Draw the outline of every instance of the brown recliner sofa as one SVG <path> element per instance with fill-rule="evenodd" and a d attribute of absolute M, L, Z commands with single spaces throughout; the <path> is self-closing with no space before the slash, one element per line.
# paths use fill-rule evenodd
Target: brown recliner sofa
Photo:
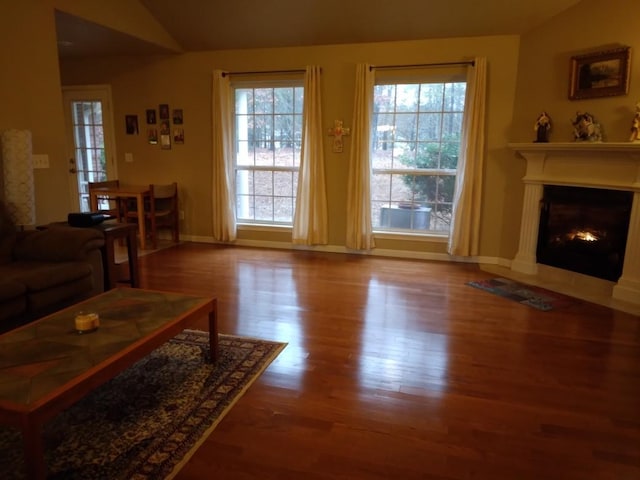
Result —
<path fill-rule="evenodd" d="M 42 230 L 17 231 L 2 201 L 0 201 L 0 333 L 8 330 L 100 293 L 104 290 L 103 269 L 101 248 L 104 244 L 104 236 L 99 230 L 88 228 L 60 227 Z"/>

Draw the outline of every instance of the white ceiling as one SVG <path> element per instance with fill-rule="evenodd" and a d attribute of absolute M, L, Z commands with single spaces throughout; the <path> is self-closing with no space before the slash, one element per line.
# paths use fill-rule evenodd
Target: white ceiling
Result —
<path fill-rule="evenodd" d="M 185 51 L 316 45 L 510 34 L 522 34 L 581 1 L 578 0 L 344 0 L 139 0 Z M 60 47 L 61 56 L 165 53 L 163 49 L 138 39 L 58 11 L 56 15 L 58 39 L 73 44 Z"/>

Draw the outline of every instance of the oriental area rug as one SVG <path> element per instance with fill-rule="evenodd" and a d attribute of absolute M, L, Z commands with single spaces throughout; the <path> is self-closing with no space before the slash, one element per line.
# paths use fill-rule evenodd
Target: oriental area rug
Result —
<path fill-rule="evenodd" d="M 168 479 L 174 476 L 243 394 L 285 347 L 284 343 L 226 335 L 219 335 L 219 361 L 215 364 L 207 364 L 203 359 L 208 346 L 208 332 L 187 329 L 53 419 L 43 427 L 49 479 L 149 479 Z M 0 477 L 4 480 L 25 478 L 21 434 L 16 430 L 0 426 Z"/>
<path fill-rule="evenodd" d="M 492 278 L 492 279 L 468 282 L 467 285 L 486 291 L 491 293 L 543 311 L 549 311 L 555 309 L 568 307 L 580 303 L 577 299 L 539 287 L 523 284 L 509 279 L 501 278 Z"/>

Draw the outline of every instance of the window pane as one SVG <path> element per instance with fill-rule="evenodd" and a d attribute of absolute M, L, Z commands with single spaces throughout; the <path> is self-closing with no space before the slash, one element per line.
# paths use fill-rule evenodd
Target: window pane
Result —
<path fill-rule="evenodd" d="M 443 114 L 442 125 L 444 138 L 459 138 L 462 129 L 462 125 L 463 113 L 447 113 Z"/>
<path fill-rule="evenodd" d="M 101 125 L 103 124 L 102 113 L 102 103 L 100 102 L 92 102 L 91 107 L 92 113 L 91 122 L 95 125 Z"/>
<path fill-rule="evenodd" d="M 270 88 L 266 88 L 262 89 L 255 89 L 254 92 L 255 97 L 254 102 L 255 114 L 262 114 L 266 113 L 271 114 L 273 113 L 274 101 L 274 90 Z"/>
<path fill-rule="evenodd" d="M 405 142 L 396 142 L 394 153 L 395 153 L 392 165 L 392 168 L 397 169 L 413 169 L 417 167 L 417 159 L 416 144 L 412 142 L 411 143 Z"/>
<path fill-rule="evenodd" d="M 273 172 L 274 190 L 274 195 L 280 197 L 286 196 L 290 197 L 294 197 L 293 182 L 292 172 Z"/>
<path fill-rule="evenodd" d="M 414 113 L 400 113 L 396 115 L 395 122 L 395 136 L 396 140 L 409 141 L 416 142 L 417 126 L 417 115 Z"/>
<path fill-rule="evenodd" d="M 256 166 L 269 166 L 269 167 L 274 165 L 274 149 L 273 142 L 260 142 L 260 148 L 256 148 L 256 152 L 255 163 Z"/>
<path fill-rule="evenodd" d="M 442 108 L 444 84 L 422 84 L 420 94 L 420 112 L 440 112 Z"/>
<path fill-rule="evenodd" d="M 293 217 L 294 207 L 293 202 L 291 197 L 285 198 L 274 197 L 274 220 L 277 222 L 290 222 Z"/>
<path fill-rule="evenodd" d="M 273 195 L 273 172 L 269 171 L 255 171 L 254 174 L 255 184 L 254 189 L 256 195 Z"/>
<path fill-rule="evenodd" d="M 396 89 L 395 85 L 378 85 L 374 87 L 374 106 L 375 111 L 382 112 L 391 112 L 395 111 L 395 93 Z"/>
<path fill-rule="evenodd" d="M 302 115 L 294 115 L 294 131 L 295 147 L 298 152 L 301 148 L 302 134 Z M 296 165 L 299 165 L 299 159 L 296 163 Z"/>
<path fill-rule="evenodd" d="M 253 89 L 236 89 L 235 93 L 236 103 L 236 114 L 254 114 L 253 99 Z"/>
<path fill-rule="evenodd" d="M 441 127 L 442 115 L 438 113 L 423 113 L 419 115 L 419 129 L 418 138 L 420 141 L 435 140 L 439 140 L 441 135 Z"/>
<path fill-rule="evenodd" d="M 274 201 L 273 197 L 269 196 L 255 196 L 255 220 L 260 221 L 272 222 L 274 219 Z"/>
<path fill-rule="evenodd" d="M 407 84 L 405 85 L 397 85 L 396 98 L 396 110 L 401 111 L 412 111 L 414 112 L 418 110 L 419 100 L 419 85 L 415 84 Z"/>
<path fill-rule="evenodd" d="M 418 84 L 378 85 L 374 91 L 374 121 L 372 127 L 372 152 L 371 156 L 373 171 L 371 189 L 372 220 L 374 228 L 390 230 L 434 231 L 448 232 L 449 229 L 460 143 L 466 85 L 462 83 L 422 83 Z"/>
<path fill-rule="evenodd" d="M 464 106 L 466 89 L 466 83 L 453 83 L 451 84 L 446 84 L 445 88 L 444 105 L 443 110 L 448 111 L 456 111 L 461 112 L 464 110 Z"/>
<path fill-rule="evenodd" d="M 275 90 L 275 113 L 292 113 L 293 111 L 294 92 L 293 88 L 279 88 Z"/>
<path fill-rule="evenodd" d="M 235 90 L 236 106 L 235 130 L 236 166 L 246 168 L 250 170 L 236 170 L 237 217 L 244 221 L 263 223 L 291 223 L 293 218 L 302 133 L 302 116 L 304 87 L 292 87 L 278 88 L 247 88 Z M 283 167 L 288 171 L 280 171 Z"/>

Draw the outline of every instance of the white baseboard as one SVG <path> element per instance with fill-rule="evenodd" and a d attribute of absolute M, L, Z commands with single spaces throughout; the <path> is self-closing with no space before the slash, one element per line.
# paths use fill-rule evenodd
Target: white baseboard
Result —
<path fill-rule="evenodd" d="M 231 245 L 247 247 L 280 249 L 289 250 L 298 250 L 348 254 L 366 255 L 384 257 L 414 259 L 433 261 L 443 261 L 463 263 L 472 263 L 497 265 L 510 268 L 512 260 L 496 257 L 481 256 L 473 257 L 464 257 L 452 256 L 445 253 L 425 252 L 402 250 L 382 249 L 378 248 L 367 251 L 360 251 L 348 249 L 344 246 L 334 245 L 325 245 L 311 246 L 295 245 L 289 242 L 280 242 L 256 240 L 241 240 L 234 241 Z M 199 243 L 226 244 L 226 243 L 216 241 L 211 237 L 186 235 L 182 235 L 181 239 L 185 241 L 190 241 Z"/>

